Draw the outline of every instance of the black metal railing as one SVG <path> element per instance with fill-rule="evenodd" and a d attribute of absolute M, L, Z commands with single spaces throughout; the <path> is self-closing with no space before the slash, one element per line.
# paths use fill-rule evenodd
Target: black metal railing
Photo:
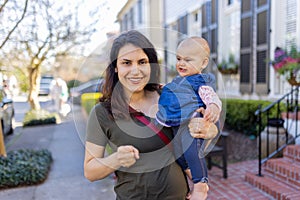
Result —
<path fill-rule="evenodd" d="M 281 98 L 264 108 L 259 107 L 255 114 L 257 118 L 258 142 L 258 154 L 259 164 L 258 175 L 262 176 L 261 169 L 262 171 L 262 166 L 266 161 L 282 152 L 285 147 L 289 144 L 293 144 L 300 135 L 298 128 L 299 117 L 298 114 L 300 113 L 299 106 L 299 86 L 295 87 L 294 85 L 289 93 L 285 95 Z M 275 145 L 274 141 L 270 141 L 270 137 L 271 129 L 275 136 Z M 280 142 L 284 136 L 284 144 L 280 143 Z M 262 133 L 264 133 L 264 142 L 262 139 Z M 272 145 L 273 149 L 269 150 Z M 264 147 L 264 149 L 261 148 Z"/>

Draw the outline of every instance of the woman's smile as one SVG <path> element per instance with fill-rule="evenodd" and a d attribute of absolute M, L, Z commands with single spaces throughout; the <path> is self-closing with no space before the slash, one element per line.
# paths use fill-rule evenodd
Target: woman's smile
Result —
<path fill-rule="evenodd" d="M 131 84 L 139 84 L 142 80 L 144 77 L 131 77 L 127 78 L 127 79 L 133 83 Z"/>

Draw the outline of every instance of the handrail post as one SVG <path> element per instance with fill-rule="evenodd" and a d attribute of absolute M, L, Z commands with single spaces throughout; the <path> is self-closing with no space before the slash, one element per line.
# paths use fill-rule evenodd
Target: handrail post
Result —
<path fill-rule="evenodd" d="M 295 118 L 296 116 L 295 120 L 296 118 L 295 129 L 295 138 L 299 137 L 298 136 L 298 119 L 299 121 L 298 116 L 299 107 L 298 109 L 299 104 L 298 106 L 299 101 L 298 103 L 299 93 L 299 86 L 297 86 L 296 89 L 296 93 L 295 97 L 296 95 L 295 99 L 296 97 L 295 103 L 296 107 L 295 111 L 296 113 L 294 114 L 296 114 Z"/>
<path fill-rule="evenodd" d="M 262 132 L 261 128 L 262 130 L 261 125 L 262 127 L 261 120 L 262 122 L 261 115 L 261 105 L 259 105 L 258 108 L 258 116 L 257 120 L 258 126 L 258 135 L 259 139 L 258 144 L 258 166 L 259 164 L 258 168 L 259 166 L 258 172 L 258 176 L 262 176 L 261 170 L 262 166 L 261 163 L 262 157 L 261 159 L 262 154 L 261 156 L 262 153 L 261 150 L 262 152 L 261 147 L 262 149 L 261 145 L 262 147 L 261 142 L 261 130 Z"/>

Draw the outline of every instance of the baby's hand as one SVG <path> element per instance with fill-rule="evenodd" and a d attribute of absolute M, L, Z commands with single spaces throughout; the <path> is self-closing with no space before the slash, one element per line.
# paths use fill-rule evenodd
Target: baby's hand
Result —
<path fill-rule="evenodd" d="M 217 105 L 212 103 L 207 106 L 206 111 L 205 109 L 202 113 L 204 117 L 204 119 L 210 122 L 215 123 L 219 120 L 220 114 L 221 111 Z"/>

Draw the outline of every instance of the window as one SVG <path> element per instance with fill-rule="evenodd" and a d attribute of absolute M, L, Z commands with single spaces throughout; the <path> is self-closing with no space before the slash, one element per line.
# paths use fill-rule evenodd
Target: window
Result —
<path fill-rule="evenodd" d="M 267 42 L 267 11 L 265 11 L 263 12 L 258 14 L 257 19 L 257 23 L 258 25 L 257 30 L 258 28 L 257 33 L 257 44 L 262 44 Z"/>
<path fill-rule="evenodd" d="M 202 26 L 201 31 L 202 37 L 206 39 L 208 41 L 211 51 L 212 55 L 210 56 L 215 57 L 218 56 L 215 54 L 217 51 L 218 37 L 217 39 L 218 31 L 218 23 L 217 25 L 218 17 L 217 13 L 218 7 L 218 1 L 216 0 L 210 0 L 212 1 L 207 1 L 206 3 L 202 5 L 201 11 L 202 13 Z"/>
<path fill-rule="evenodd" d="M 216 9 L 216 0 L 212 0 L 211 3 L 211 21 L 212 25 L 214 23 L 216 23 L 217 14 Z"/>
<path fill-rule="evenodd" d="M 202 9 L 201 7 L 202 11 L 202 27 L 208 26 L 207 25 L 207 19 L 206 8 L 206 4 L 203 4 Z"/>
<path fill-rule="evenodd" d="M 241 55 L 241 83 L 249 83 L 250 81 L 250 54 L 245 54 Z"/>
<path fill-rule="evenodd" d="M 197 22 L 198 20 L 198 15 L 197 11 L 194 15 L 194 21 Z"/>
<path fill-rule="evenodd" d="M 251 36 L 252 35 L 251 32 L 252 28 L 251 30 L 251 18 L 250 17 L 242 19 L 241 26 L 241 45 L 242 49 L 244 47 L 250 47 L 251 43 L 250 42 L 252 41 Z"/>
<path fill-rule="evenodd" d="M 251 0 L 242 0 L 242 1 L 241 4 L 242 2 L 241 8 L 242 6 L 242 13 L 249 11 L 251 11 Z"/>
<path fill-rule="evenodd" d="M 213 29 L 211 32 L 212 37 L 211 40 L 211 53 L 216 53 L 217 47 L 217 33 L 216 29 Z"/>
<path fill-rule="evenodd" d="M 178 24 L 178 32 L 183 34 L 187 34 L 187 28 L 188 30 L 187 25 L 187 15 L 184 16 L 180 18 L 179 17 Z"/>
<path fill-rule="evenodd" d="M 127 14 L 125 14 L 123 20 L 123 30 L 121 31 L 125 31 L 128 30 L 128 23 L 127 18 Z"/>
<path fill-rule="evenodd" d="M 256 64 L 257 62 L 257 83 L 266 83 L 266 76 L 267 78 L 266 73 L 266 51 L 259 51 L 261 52 L 257 52 L 257 59 Z"/>
<path fill-rule="evenodd" d="M 142 12 L 143 14 L 142 9 L 142 0 L 138 0 L 138 11 L 137 9 L 138 13 L 138 21 L 141 25 L 142 21 Z"/>
<path fill-rule="evenodd" d="M 227 5 L 231 5 L 233 2 L 233 0 L 227 0 Z"/>
<path fill-rule="evenodd" d="M 267 0 L 257 0 L 257 7 L 259 7 L 267 4 Z"/>
<path fill-rule="evenodd" d="M 130 10 L 130 29 L 133 29 L 134 27 L 134 11 L 132 7 Z"/>

